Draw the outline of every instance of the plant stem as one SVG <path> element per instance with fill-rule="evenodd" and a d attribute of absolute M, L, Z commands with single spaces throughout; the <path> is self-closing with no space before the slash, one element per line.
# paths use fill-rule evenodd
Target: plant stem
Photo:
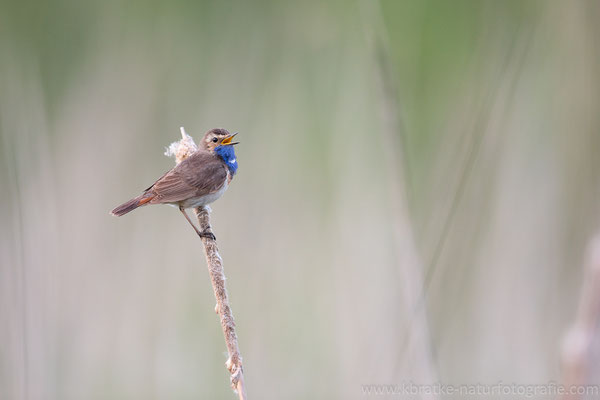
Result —
<path fill-rule="evenodd" d="M 217 244 L 215 239 L 203 236 L 201 239 L 203 243 L 209 272 L 217 304 L 215 310 L 219 315 L 229 356 L 226 365 L 231 375 L 230 379 L 232 388 L 238 393 L 240 400 L 246 399 L 246 395 L 243 375 L 242 360 L 238 345 L 237 336 L 235 330 L 235 321 L 229 303 L 227 291 L 225 285 L 225 277 L 222 259 L 219 254 Z M 201 232 L 212 232 L 210 222 L 210 208 L 205 206 L 196 208 L 194 210 L 199 222 Z"/>
<path fill-rule="evenodd" d="M 563 376 L 562 382 L 567 391 L 563 394 L 562 399 L 567 400 L 576 400 L 584 397 L 582 393 L 568 391 L 572 387 L 576 389 L 590 383 L 590 379 L 594 374 L 598 361 L 598 345 L 599 341 L 598 326 L 600 319 L 600 236 L 596 236 L 589 246 L 584 273 L 584 280 L 581 292 L 578 310 L 575 321 L 564 339 L 562 351 Z"/>

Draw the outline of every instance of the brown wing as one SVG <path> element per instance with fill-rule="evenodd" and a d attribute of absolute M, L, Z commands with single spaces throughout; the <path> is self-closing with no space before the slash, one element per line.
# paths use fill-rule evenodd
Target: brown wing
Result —
<path fill-rule="evenodd" d="M 174 203 L 191 198 L 199 197 L 216 192 L 221 188 L 227 177 L 227 169 L 223 162 L 214 154 L 204 151 L 198 151 L 183 161 L 157 181 L 148 191 L 156 195 L 151 201 L 151 203 Z"/>

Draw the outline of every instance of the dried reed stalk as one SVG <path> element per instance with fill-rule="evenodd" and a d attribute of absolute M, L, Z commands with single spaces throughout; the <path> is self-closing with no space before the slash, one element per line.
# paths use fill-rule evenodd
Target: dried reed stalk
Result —
<path fill-rule="evenodd" d="M 240 399 L 246 399 L 246 397 L 243 374 L 242 361 L 238 345 L 234 318 L 229 304 L 227 291 L 225 285 L 225 277 L 222 259 L 219 255 L 216 240 L 212 238 L 205 237 L 201 237 L 204 246 L 208 268 L 217 304 L 214 310 L 219 314 L 229 356 L 226 365 L 231 375 L 230 379 L 232 387 L 238 394 Z M 206 206 L 197 208 L 194 210 L 199 222 L 201 232 L 212 232 L 209 218 L 210 208 Z"/>
<path fill-rule="evenodd" d="M 222 259 L 219 254 L 216 239 L 201 236 L 204 247 L 209 273 L 217 304 L 215 310 L 219 315 L 229 356 L 226 366 L 230 373 L 230 380 L 232 388 L 238 395 L 240 400 L 246 400 L 246 394 L 243 374 L 242 359 L 238 345 L 234 319 L 229 302 L 225 282 L 225 277 Z M 182 140 L 171 144 L 164 155 L 175 156 L 176 162 L 178 164 L 198 149 L 192 138 L 187 134 L 182 126 L 181 129 Z M 201 232 L 212 232 L 209 215 L 211 207 L 205 206 L 194 209 L 199 222 Z"/>
<path fill-rule="evenodd" d="M 592 241 L 588 250 L 584 274 L 584 280 L 576 320 L 566 336 L 563 345 L 562 354 L 563 376 L 562 380 L 565 390 L 562 398 L 571 400 L 583 398 L 583 394 L 570 390 L 570 388 L 576 388 L 589 384 L 591 379 L 594 375 L 593 369 L 597 369 L 599 352 L 597 347 L 600 339 L 599 335 L 600 311 L 600 235 Z"/>

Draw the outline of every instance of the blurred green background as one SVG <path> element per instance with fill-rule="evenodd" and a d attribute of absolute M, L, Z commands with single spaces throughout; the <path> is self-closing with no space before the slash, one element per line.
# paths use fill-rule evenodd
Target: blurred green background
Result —
<path fill-rule="evenodd" d="M 372 0 L 354 1 L 53 1 L 2 1 L 0 9 L 0 399 L 168 399 L 235 398 L 229 387 L 224 343 L 200 241 L 174 208 L 149 206 L 117 220 L 107 212 L 140 192 L 174 164 L 162 155 L 164 147 L 179 137 L 179 125 L 198 140 L 206 130 L 217 126 L 240 132 L 237 150 L 240 170 L 226 195 L 213 206 L 212 220 L 224 261 L 245 369 L 247 392 L 253 399 L 366 398 L 360 385 L 442 381 L 450 384 L 512 382 L 527 384 L 561 380 L 561 341 L 575 317 L 582 282 L 584 250 L 600 222 L 600 91 L 599 3 L 595 1 Z"/>

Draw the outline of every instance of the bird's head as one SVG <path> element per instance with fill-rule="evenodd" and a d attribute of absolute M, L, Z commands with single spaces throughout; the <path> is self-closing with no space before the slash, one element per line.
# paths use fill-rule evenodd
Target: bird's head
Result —
<path fill-rule="evenodd" d="M 205 135 L 202 141 L 201 146 L 206 150 L 210 151 L 214 151 L 216 147 L 223 146 L 232 146 L 238 144 L 238 142 L 232 142 L 233 138 L 237 135 L 237 133 L 231 134 L 226 130 L 221 128 L 216 128 L 208 131 Z"/>

